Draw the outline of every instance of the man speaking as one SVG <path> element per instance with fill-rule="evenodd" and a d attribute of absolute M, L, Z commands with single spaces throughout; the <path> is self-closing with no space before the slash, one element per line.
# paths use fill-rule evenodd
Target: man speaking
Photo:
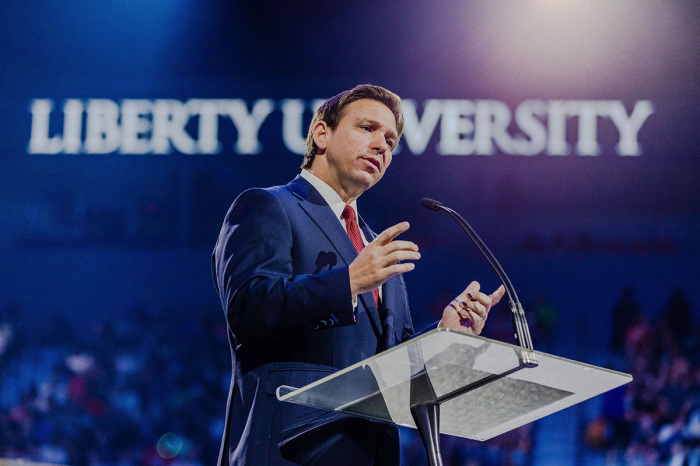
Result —
<path fill-rule="evenodd" d="M 400 343 L 414 335 L 402 273 L 412 271 L 421 255 L 413 242 L 396 239 L 410 228 L 408 222 L 398 223 L 375 236 L 358 214 L 356 199 L 381 179 L 392 159 L 392 154 L 402 134 L 403 120 L 400 97 L 379 86 L 362 85 L 334 96 L 319 108 L 310 124 L 302 173 L 287 185 L 246 190 L 234 202 L 226 216 L 212 257 L 214 281 L 227 319 L 233 371 L 219 461 L 219 465 L 399 465 L 398 427 L 389 424 L 277 401 L 274 393 L 279 385 L 301 387 Z M 505 290 L 501 287 L 489 296 L 480 292 L 478 282 L 473 282 L 444 309 L 439 326 L 479 334 L 491 306 L 500 300 Z"/>

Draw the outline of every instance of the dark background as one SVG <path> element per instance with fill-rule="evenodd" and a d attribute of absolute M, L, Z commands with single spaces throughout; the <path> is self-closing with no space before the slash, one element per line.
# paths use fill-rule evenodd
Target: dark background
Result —
<path fill-rule="evenodd" d="M 406 278 L 417 328 L 434 321 L 444 300 L 477 278 L 489 291 L 498 285 L 494 276 L 451 220 L 419 207 L 421 197 L 436 198 L 464 215 L 499 257 L 525 304 L 547 301 L 557 317 L 534 347 L 603 366 L 613 331 L 612 312 L 627 287 L 650 322 L 664 312 L 674 290 L 681 290 L 697 321 L 700 298 L 700 132 L 700 8 L 696 1 L 532 1 L 360 2 L 70 1 L 3 1 L 0 11 L 0 321 L 10 322 L 26 342 L 69 347 L 62 337 L 99 334 L 105 323 L 145 313 L 153 316 L 137 332 L 150 332 L 173 313 L 183 320 L 211 319 L 212 327 L 224 319 L 210 277 L 210 256 L 224 213 L 237 194 L 248 187 L 284 184 L 298 173 L 301 157 L 286 150 L 281 137 L 281 112 L 275 110 L 260 127 L 261 153 L 243 156 L 232 151 L 236 131 L 221 131 L 224 149 L 217 155 L 28 154 L 31 124 L 30 101 L 38 98 L 53 99 L 58 110 L 64 99 L 141 99 L 242 98 L 250 105 L 257 99 L 323 99 L 361 83 L 380 84 L 420 104 L 427 99 L 495 99 L 515 107 L 525 99 L 621 100 L 629 113 L 637 100 L 652 100 L 655 110 L 639 132 L 642 155 L 619 157 L 613 150 L 617 134 L 599 122 L 600 156 L 530 156 L 440 156 L 435 150 L 438 128 L 423 155 L 413 155 L 404 147 L 382 181 L 359 200 L 360 213 L 377 232 L 403 219 L 413 224 L 406 237 L 419 243 L 424 257 Z M 3 385 L 2 406 L 12 406 L 40 375 L 23 373 Z M 186 353 L 197 340 L 175 330 L 163 338 Z M 496 319 L 485 335 L 513 341 Z M 156 439 L 170 428 L 170 417 L 163 415 L 161 430 L 150 429 Z M 226 361 L 228 348 L 221 339 L 212 353 Z M 210 401 L 223 417 L 225 398 Z M 106 354 L 117 354 L 120 349 L 98 344 Z M 194 355 L 180 365 L 199 364 Z"/>

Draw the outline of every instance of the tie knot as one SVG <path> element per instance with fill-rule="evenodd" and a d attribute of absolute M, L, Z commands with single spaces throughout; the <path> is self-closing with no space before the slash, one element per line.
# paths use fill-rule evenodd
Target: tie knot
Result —
<path fill-rule="evenodd" d="M 352 221 L 356 219 L 356 217 L 354 209 L 350 205 L 346 205 L 344 208 L 343 213 L 343 219 Z"/>

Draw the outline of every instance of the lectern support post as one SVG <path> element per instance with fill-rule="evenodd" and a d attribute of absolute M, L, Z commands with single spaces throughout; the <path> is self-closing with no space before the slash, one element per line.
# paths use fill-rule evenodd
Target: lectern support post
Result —
<path fill-rule="evenodd" d="M 442 466 L 443 464 L 440 450 L 439 439 L 439 423 L 440 405 L 437 403 L 427 403 L 411 406 L 411 414 L 419 432 L 425 447 L 430 466 Z"/>
<path fill-rule="evenodd" d="M 445 402 L 508 376 L 522 369 L 538 367 L 535 365 L 525 364 L 521 362 L 518 366 L 498 374 L 492 374 L 481 379 L 465 385 L 438 397 L 430 380 L 427 369 L 424 364 L 420 372 L 410 380 L 411 415 L 423 441 L 430 466 L 442 466 L 442 461 L 439 442 L 440 424 L 440 404 Z M 419 363 L 416 359 L 417 351 L 411 352 L 414 365 Z"/>

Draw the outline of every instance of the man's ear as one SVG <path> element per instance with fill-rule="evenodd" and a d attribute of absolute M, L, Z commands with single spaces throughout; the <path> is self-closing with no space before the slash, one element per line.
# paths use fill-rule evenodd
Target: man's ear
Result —
<path fill-rule="evenodd" d="M 316 122 L 312 129 L 312 132 L 315 144 L 320 151 L 325 151 L 327 146 L 330 129 L 325 121 L 319 120 L 321 121 Z"/>

